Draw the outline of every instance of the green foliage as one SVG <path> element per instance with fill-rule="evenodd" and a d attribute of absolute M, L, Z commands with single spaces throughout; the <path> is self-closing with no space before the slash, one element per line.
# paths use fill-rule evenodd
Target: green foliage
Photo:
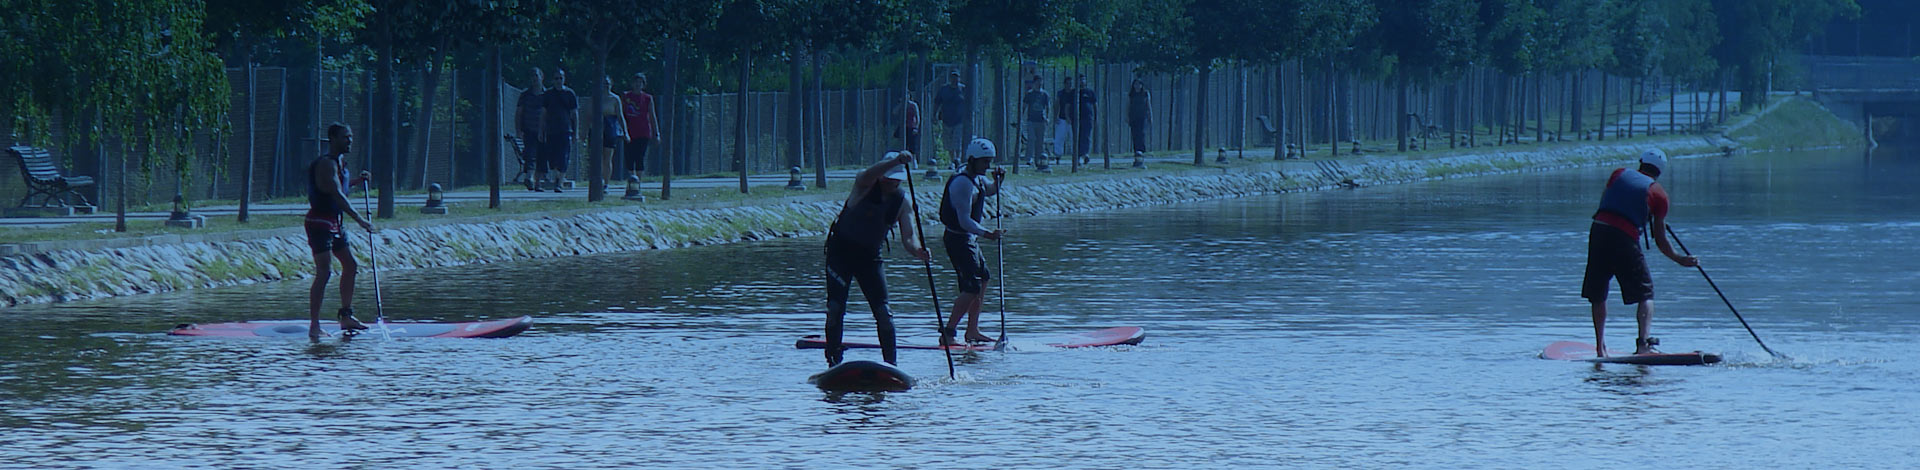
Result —
<path fill-rule="evenodd" d="M 1655 29 L 1657 22 L 1650 0 L 1610 0 L 1602 8 L 1605 14 L 1604 18 L 1611 53 L 1599 64 L 1600 68 L 1610 74 L 1632 78 L 1644 77 L 1651 73 L 1657 62 L 1660 37 Z"/>
<path fill-rule="evenodd" d="M 1379 21 L 1359 38 L 1363 46 L 1377 51 L 1382 58 L 1390 58 L 1393 74 L 1416 81 L 1425 81 L 1443 78 L 1463 69 L 1477 57 L 1481 17 L 1480 5 L 1472 0 L 1374 0 L 1374 7 L 1379 13 Z"/>

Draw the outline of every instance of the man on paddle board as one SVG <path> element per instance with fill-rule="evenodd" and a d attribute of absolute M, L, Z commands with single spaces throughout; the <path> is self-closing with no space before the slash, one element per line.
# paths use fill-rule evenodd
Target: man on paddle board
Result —
<path fill-rule="evenodd" d="M 344 233 L 342 215 L 350 216 L 362 228 L 371 232 L 374 226 L 354 209 L 346 197 L 347 189 L 369 179 L 371 174 L 364 170 L 359 173 L 359 177 L 349 181 L 344 158 L 351 146 L 353 134 L 351 128 L 337 122 L 328 127 L 329 152 L 315 160 L 308 167 L 309 199 L 310 209 L 306 214 L 304 226 L 313 255 L 315 274 L 310 293 L 309 337 L 317 339 L 321 334 L 319 315 L 327 285 L 332 273 L 332 259 L 337 258 L 342 266 L 340 292 L 342 306 L 336 315 L 342 331 L 367 329 L 368 327 L 353 316 L 352 299 L 358 265 L 351 253 L 350 246 Z"/>
<path fill-rule="evenodd" d="M 1670 206 L 1668 194 L 1656 181 L 1668 164 L 1664 151 L 1653 149 L 1643 152 L 1637 172 L 1622 168 L 1614 170 L 1605 188 L 1599 208 L 1593 216 L 1590 229 L 1589 250 L 1581 296 L 1591 301 L 1596 356 L 1606 357 L 1604 329 L 1607 312 L 1606 301 L 1609 279 L 1618 279 L 1623 303 L 1637 306 L 1637 332 L 1635 354 L 1650 353 L 1657 341 L 1649 336 L 1653 295 L 1652 280 L 1638 240 L 1644 228 L 1648 230 L 1663 255 L 1681 266 L 1692 267 L 1697 265 L 1697 258 L 1676 253 L 1666 237 L 1665 221 Z"/>
<path fill-rule="evenodd" d="M 830 227 L 825 249 L 827 289 L 827 305 L 825 357 L 830 367 L 842 362 L 843 319 L 852 282 L 858 281 L 873 313 L 884 362 L 897 365 L 895 333 L 888 304 L 888 293 L 883 272 L 882 250 L 889 232 L 898 227 L 901 242 L 910 254 L 923 261 L 929 259 L 929 253 L 918 243 L 907 193 L 899 184 L 908 178 L 907 166 L 915 156 L 910 151 L 890 152 L 885 159 L 859 174 L 841 212 Z"/>
<path fill-rule="evenodd" d="M 940 345 L 945 346 L 956 344 L 955 336 L 958 324 L 963 314 L 968 320 L 966 342 L 993 342 L 994 338 L 982 334 L 978 325 L 983 303 L 982 289 L 991 276 L 975 237 L 999 240 L 1005 231 L 989 231 L 982 225 L 985 199 L 998 193 L 1005 171 L 993 168 L 991 181 L 986 177 L 997 154 L 992 142 L 983 138 L 975 138 L 965 148 L 966 168 L 949 178 L 942 195 L 939 217 L 945 227 L 943 238 L 946 251 L 956 271 L 959 291 L 946 325 L 941 328 Z"/>

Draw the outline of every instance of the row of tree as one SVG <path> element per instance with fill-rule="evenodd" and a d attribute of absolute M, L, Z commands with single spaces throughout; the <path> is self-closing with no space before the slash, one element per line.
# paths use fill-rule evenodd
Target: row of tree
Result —
<path fill-rule="evenodd" d="M 1546 76 L 1593 70 L 1628 79 L 1657 75 L 1699 84 L 1732 85 L 1746 105 L 1762 104 L 1778 61 L 1834 18 L 1860 13 L 1852 0 L 617 0 L 279 0 L 0 0 L 0 109 L 24 135 L 44 135 L 54 122 L 82 140 L 111 135 L 143 147 L 136 154 L 184 173 L 195 136 L 226 133 L 228 95 L 219 64 L 241 69 L 262 56 L 360 66 L 375 72 L 374 128 L 365 130 L 381 185 L 379 215 L 392 216 L 397 164 L 410 152 L 424 152 L 442 72 L 457 63 L 487 69 L 487 84 L 530 67 L 570 63 L 591 109 L 600 108 L 599 82 L 611 70 L 664 70 L 653 88 L 667 107 L 685 90 L 751 86 L 754 60 L 788 64 L 791 88 L 822 88 L 822 57 L 842 56 L 911 58 L 962 63 L 973 78 L 983 57 L 1077 58 L 1142 64 L 1143 72 L 1198 73 L 1203 88 L 1211 71 L 1225 64 L 1307 64 L 1398 85 L 1403 113 L 1408 90 L 1455 79 L 1475 67 L 1490 67 L 1512 76 Z M 402 80 L 413 80 L 413 143 L 403 151 L 399 92 Z M 590 199 L 605 197 L 600 165 L 589 165 Z M 486 116 L 500 116 L 498 98 L 483 99 Z M 817 101 L 786 107 L 792 113 L 818 112 Z M 498 155 L 488 157 L 490 180 L 499 181 Z M 793 140 L 788 152 L 798 159 L 803 142 Z M 813 63 L 810 87 L 801 66 Z M 1575 111 L 1573 128 L 1586 128 Z M 1206 99 L 1194 103 L 1205 117 Z"/>

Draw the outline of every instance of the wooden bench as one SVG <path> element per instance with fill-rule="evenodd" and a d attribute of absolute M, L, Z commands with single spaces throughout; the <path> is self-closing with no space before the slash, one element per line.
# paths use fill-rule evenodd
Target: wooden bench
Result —
<path fill-rule="evenodd" d="M 94 179 L 86 176 L 64 176 L 48 150 L 29 146 L 15 146 L 8 149 L 8 153 L 17 158 L 20 163 L 22 175 L 29 189 L 29 193 L 21 200 L 20 208 L 34 207 L 43 208 L 76 206 L 85 208 L 89 213 L 93 206 L 78 189 L 94 186 Z M 71 204 L 68 200 L 68 195 L 79 198 L 80 204 Z M 36 196 L 45 196 L 38 206 L 31 203 Z"/>

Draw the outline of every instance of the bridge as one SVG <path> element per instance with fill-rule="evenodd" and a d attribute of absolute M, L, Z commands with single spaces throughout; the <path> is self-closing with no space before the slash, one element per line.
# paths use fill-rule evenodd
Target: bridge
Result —
<path fill-rule="evenodd" d="M 1805 61 L 1809 83 L 1816 99 L 1842 117 L 1856 122 L 1871 130 L 1875 118 L 1894 117 L 1893 128 L 1881 128 L 1881 132 L 1897 133 L 1911 139 L 1920 135 L 1920 60 L 1893 57 L 1806 56 Z"/>

